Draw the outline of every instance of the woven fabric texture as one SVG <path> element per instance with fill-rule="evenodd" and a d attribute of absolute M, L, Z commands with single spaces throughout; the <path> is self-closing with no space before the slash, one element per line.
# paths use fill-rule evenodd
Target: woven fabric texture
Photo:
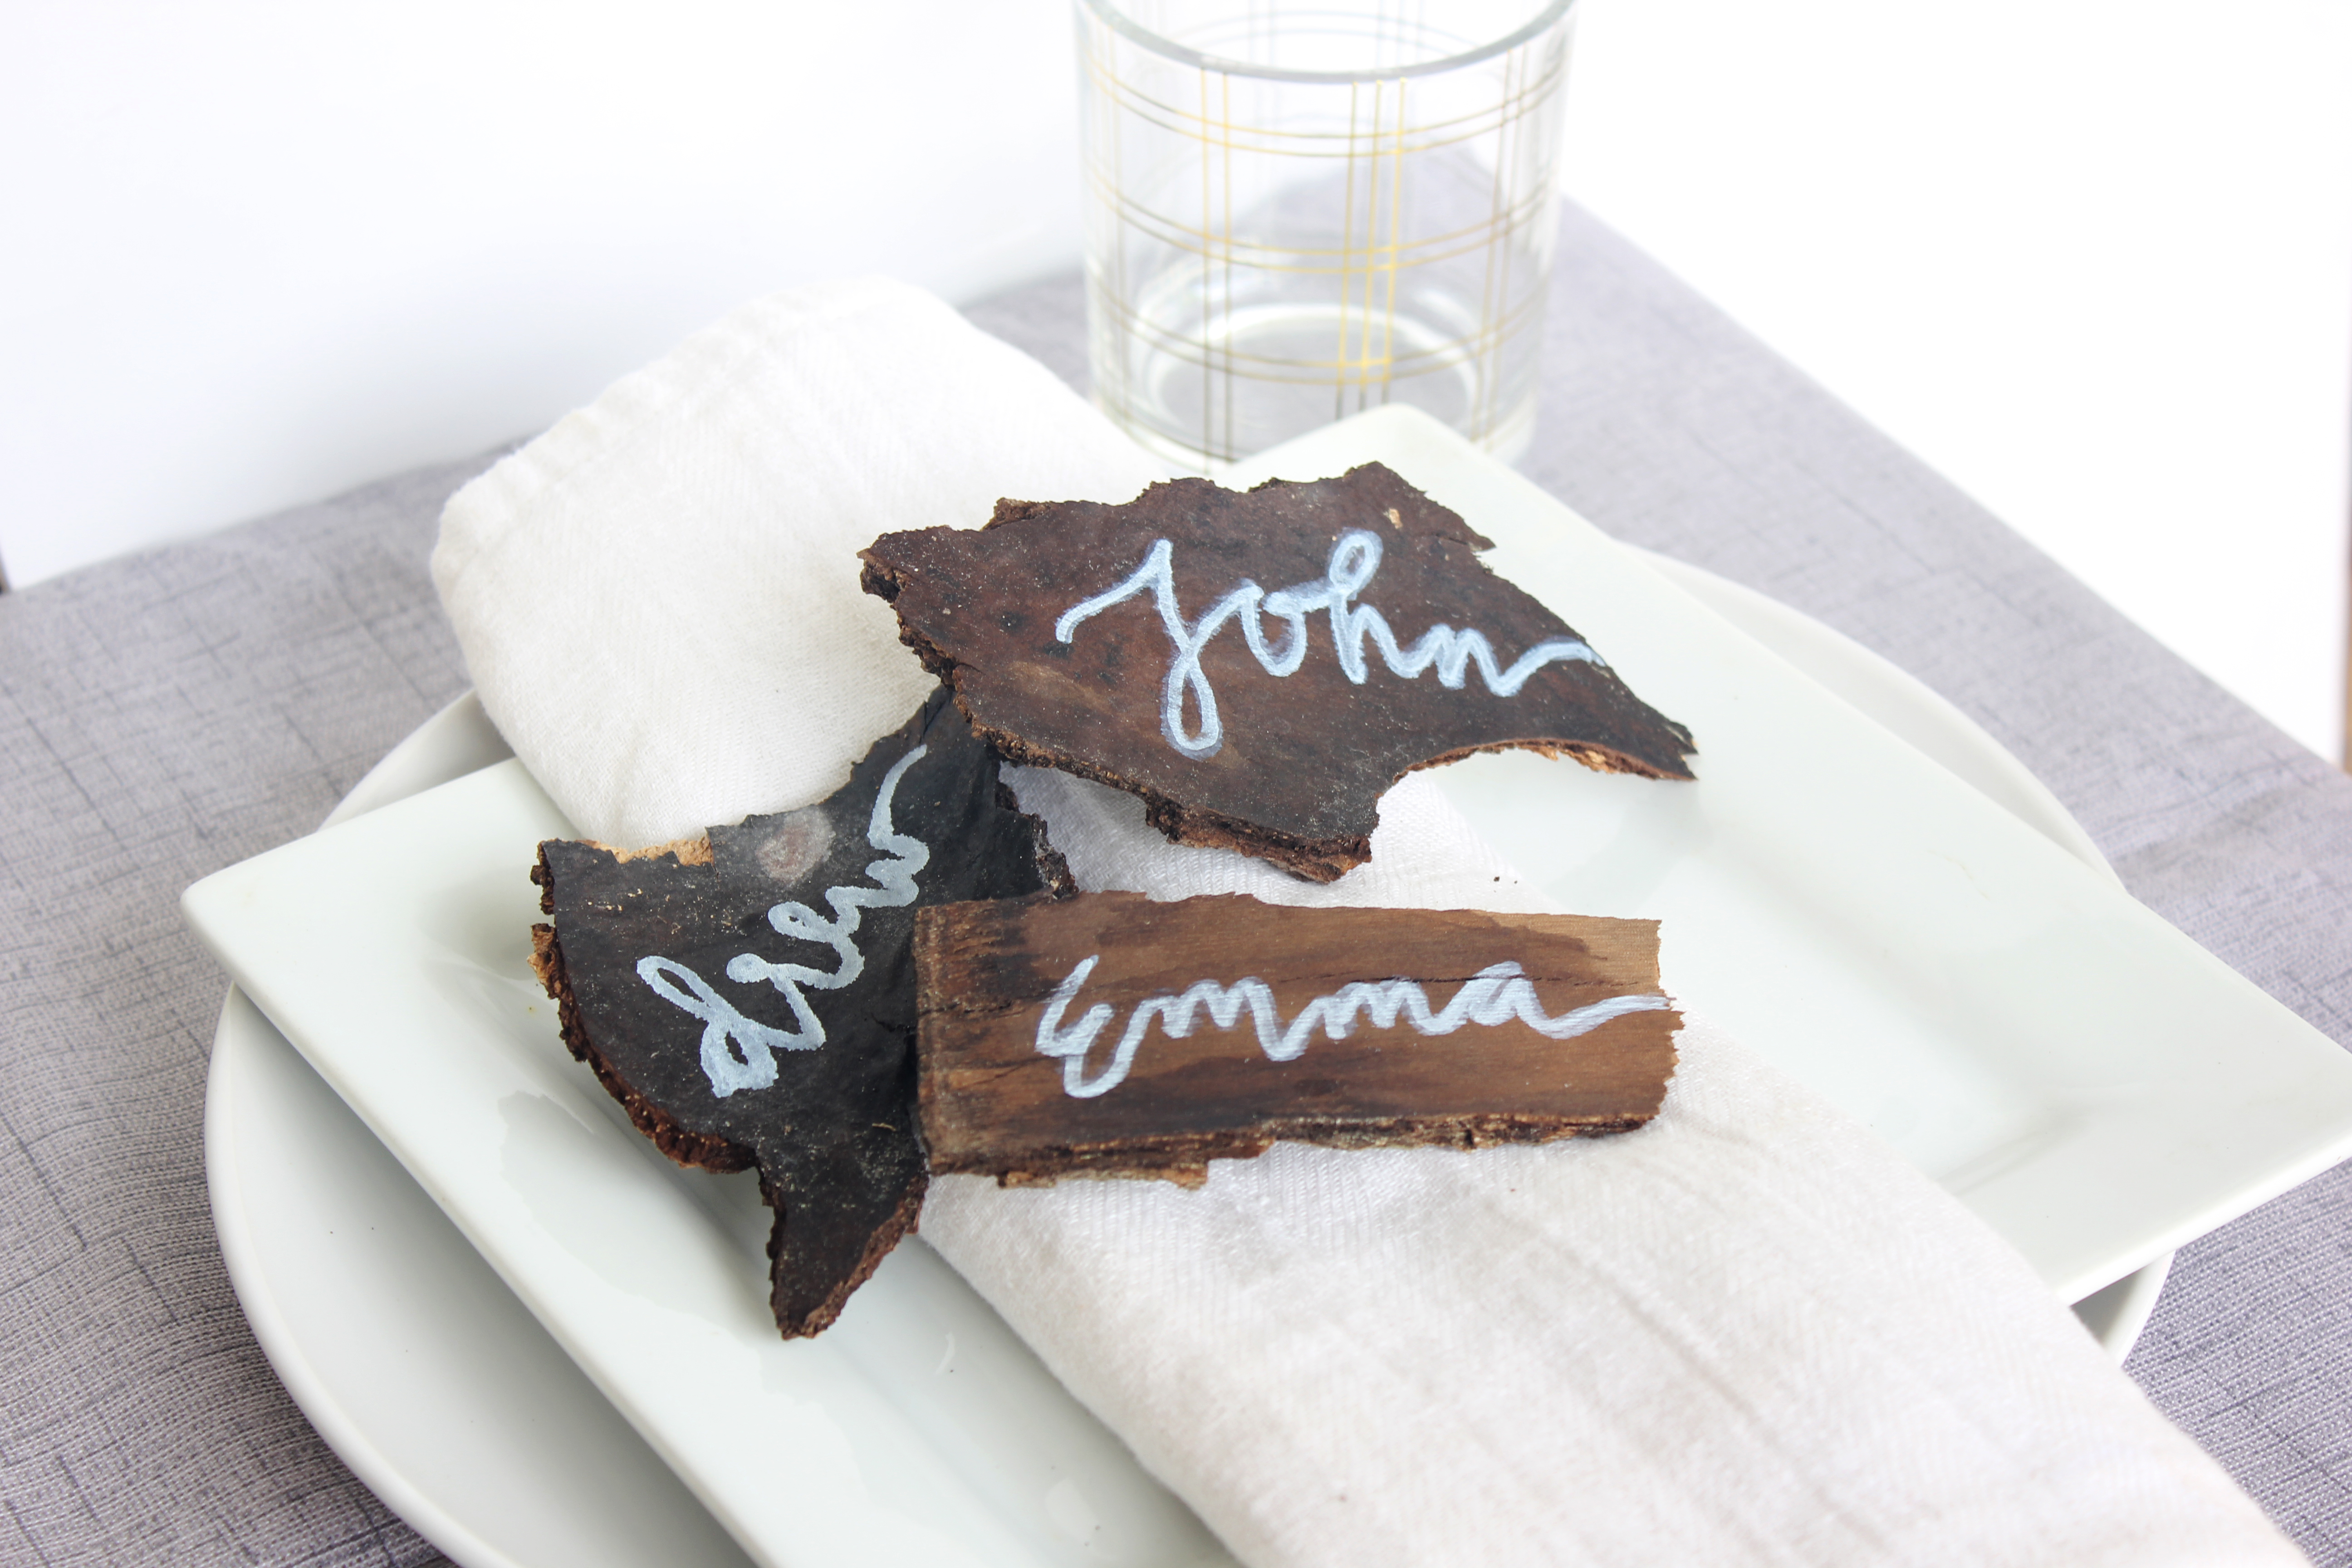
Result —
<path fill-rule="evenodd" d="M 424 569 L 441 501 L 483 462 L 415 472 L 313 508 L 91 568 L 0 600 L 0 1563 L 79 1565 L 236 1563 L 404 1565 L 439 1562 L 437 1554 L 344 1470 L 281 1389 L 246 1323 L 225 1271 L 208 1205 L 201 1144 L 205 1070 L 225 987 L 220 971 L 179 921 L 177 894 L 190 881 L 308 831 L 391 745 L 465 687 L 464 671 Z"/>

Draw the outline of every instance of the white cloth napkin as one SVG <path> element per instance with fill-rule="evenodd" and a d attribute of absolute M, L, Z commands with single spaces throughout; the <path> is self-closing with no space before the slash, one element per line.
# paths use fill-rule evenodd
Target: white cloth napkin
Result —
<path fill-rule="evenodd" d="M 859 590 L 856 552 L 885 531 L 984 522 L 998 498 L 1124 500 L 1166 473 L 1038 363 L 972 328 L 938 299 L 901 284 L 868 279 L 803 289 L 756 302 L 626 378 L 459 491 L 445 510 L 432 569 L 487 713 L 572 822 L 599 841 L 641 847 L 827 795 L 874 740 L 901 723 L 936 682 L 901 645 L 888 606 Z"/>
<path fill-rule="evenodd" d="M 2290 1564 L 2303 1560 L 2204 1454 L 2161 1418 L 2006 1244 L 1876 1140 L 1733 1042 L 1694 1022 L 1664 1111 L 1650 1128 L 1621 1138 L 1473 1152 L 1280 1148 L 1255 1162 L 1216 1162 L 1204 1189 L 1118 1181 L 1010 1192 L 968 1177 L 935 1182 L 921 1232 L 1247 1563 Z M 552 797 L 589 833 L 636 844 L 821 798 L 929 685 L 881 605 L 857 592 L 855 551 L 887 528 L 983 521 L 996 498 L 1124 500 L 1155 476 L 1152 463 L 1035 365 L 911 289 L 870 282 L 805 290 L 753 305 L 637 374 L 459 493 L 446 514 L 434 572 L 488 710 Z M 1169 847 L 1129 797 L 1056 773 L 1008 770 L 1025 807 L 1044 815 L 1082 886 L 1174 896 L 1238 890 L 1279 902 L 1544 908 L 1422 776 L 1387 795 L 1371 864 L 1318 889 L 1230 853 Z"/>
<path fill-rule="evenodd" d="M 978 1177 L 935 1180 L 921 1233 L 1001 1310 L 1055 1373 L 1252 1564 L 2193 1564 L 2302 1561 L 2200 1448 L 2162 1419 L 2010 1246 L 1878 1140 L 1732 1039 L 1691 1020 L 1664 1111 L 1649 1128 L 1622 1137 L 1489 1151 L 1336 1151 L 1285 1144 L 1255 1162 L 1215 1162 L 1200 1193 L 1150 1182 L 1101 1182 L 1006 1192 Z M 1385 796 L 1371 863 L 1330 887 L 1311 887 L 1234 853 L 1174 847 L 1145 824 L 1139 801 L 1079 780 L 1011 769 L 1024 807 L 1045 815 L 1082 886 L 1179 897 L 1236 891 L 1286 904 L 1549 910 L 1422 775 L 1410 775 Z"/>

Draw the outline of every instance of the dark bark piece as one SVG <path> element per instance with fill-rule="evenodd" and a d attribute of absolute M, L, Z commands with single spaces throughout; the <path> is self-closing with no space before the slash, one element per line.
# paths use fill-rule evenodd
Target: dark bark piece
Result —
<path fill-rule="evenodd" d="M 1252 1158 L 1280 1139 L 1334 1145 L 1485 1145 L 1630 1131 L 1655 1115 L 1675 1067 L 1677 1015 L 1659 986 L 1656 921 L 1486 912 L 1282 908 L 1232 895 L 1157 903 L 1139 894 L 1108 893 L 928 908 L 917 917 L 921 1126 L 932 1172 L 992 1174 L 1006 1185 L 1046 1184 L 1068 1175 L 1160 1176 L 1194 1185 L 1212 1158 Z M 1326 1022 L 1335 1013 L 1353 1022 L 1334 1040 Z"/>
<path fill-rule="evenodd" d="M 1176 842 L 1235 847 L 1323 882 L 1368 859 L 1380 795 L 1404 773 L 1489 749 L 1523 748 L 1571 756 L 1596 769 L 1687 780 L 1691 733 L 1636 698 L 1572 628 L 1475 558 L 1492 542 L 1376 463 L 1328 480 L 1268 483 L 1243 494 L 1195 479 L 1154 485 L 1130 504 L 1002 502 L 984 530 L 937 528 L 883 535 L 863 553 L 865 587 L 893 604 L 904 640 L 954 686 L 960 707 L 1008 760 L 1064 769 L 1142 795 L 1152 824 Z M 1423 642 L 1434 626 L 1482 636 L 1492 660 L 1483 667 L 1465 644 L 1409 676 L 1387 659 L 1366 610 L 1377 610 L 1409 668 L 1448 641 Z M 1184 678 L 1151 565 L 1162 541 L 1176 617 L 1188 638 L 1209 627 L 1194 680 Z M 1543 660 L 1507 695 L 1493 681 L 1540 650 Z M 1125 584 L 1138 590 L 1117 604 L 1082 608 Z M 1229 619 L 1215 613 L 1239 589 L 1246 603 Z M 1166 702 L 1171 688 L 1181 697 L 1171 722 Z"/>
<path fill-rule="evenodd" d="M 772 1310 L 787 1338 L 820 1332 L 916 1220 L 927 1177 L 913 1120 L 915 994 L 909 941 L 920 903 L 1012 897 L 1066 887 L 1066 876 L 1034 819 L 1021 816 L 997 781 L 997 761 L 940 689 L 901 730 L 877 742 L 842 789 L 818 805 L 711 829 L 707 839 L 633 855 L 584 842 L 546 841 L 532 874 L 553 924 L 536 927 L 534 965 L 558 1006 L 564 1039 L 659 1148 L 679 1163 L 725 1172 L 758 1165 L 763 1197 L 777 1213 L 770 1241 Z M 847 969 L 854 952 L 858 973 L 837 987 L 823 984 Z M 795 967 L 772 979 L 761 964 Z"/>

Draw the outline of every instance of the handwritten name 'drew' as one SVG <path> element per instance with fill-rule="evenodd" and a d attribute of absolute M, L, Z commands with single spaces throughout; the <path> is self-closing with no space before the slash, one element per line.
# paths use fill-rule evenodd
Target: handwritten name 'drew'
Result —
<path fill-rule="evenodd" d="M 931 849 L 922 839 L 896 832 L 891 811 L 901 777 L 929 749 L 919 743 L 892 764 L 878 789 L 868 820 L 867 843 L 885 856 L 865 867 L 876 887 L 835 886 L 825 890 L 831 919 L 795 900 L 780 901 L 766 911 L 769 923 L 781 936 L 832 947 L 837 962 L 830 972 L 798 963 L 772 962 L 748 951 L 730 959 L 725 972 L 729 979 L 746 984 L 765 981 L 782 995 L 795 1020 L 794 1028 L 777 1028 L 746 1016 L 692 968 L 661 955 L 646 955 L 636 965 L 637 975 L 656 993 L 704 1023 L 699 1058 L 714 1095 L 723 1099 L 739 1090 L 765 1089 L 778 1079 L 775 1051 L 811 1051 L 826 1044 L 826 1029 L 803 987 L 834 992 L 852 984 L 864 973 L 865 958 L 856 942 L 865 910 L 906 906 L 919 896 L 915 879 L 929 863 Z"/>
<path fill-rule="evenodd" d="M 1342 532 L 1332 546 L 1323 578 L 1271 592 L 1244 578 L 1193 621 L 1184 618 L 1174 587 L 1174 548 L 1167 538 L 1157 539 L 1135 571 L 1118 585 L 1066 609 L 1055 624 L 1055 639 L 1069 645 L 1085 621 L 1131 598 L 1150 594 L 1174 651 L 1162 686 L 1160 728 L 1169 745 L 1187 758 L 1204 759 L 1222 750 L 1223 731 L 1215 692 L 1200 661 L 1208 643 L 1229 623 L 1237 623 L 1248 649 L 1266 673 L 1279 679 L 1298 673 L 1307 658 L 1310 617 L 1325 613 L 1339 667 L 1352 684 L 1363 685 L 1370 673 L 1364 645 L 1369 638 L 1391 673 L 1411 680 L 1433 668 L 1442 688 L 1462 690 L 1474 663 L 1489 692 L 1515 697 L 1537 670 L 1556 661 L 1607 665 L 1589 644 L 1575 637 L 1556 637 L 1538 642 L 1505 667 L 1483 631 L 1435 623 L 1410 646 L 1402 645 L 1385 616 L 1371 605 L 1356 602 L 1380 568 L 1384 546 L 1378 533 L 1360 529 Z M 1265 618 L 1287 623 L 1278 641 L 1268 638 Z M 1185 711 L 1188 694 L 1197 720 L 1188 725 Z"/>

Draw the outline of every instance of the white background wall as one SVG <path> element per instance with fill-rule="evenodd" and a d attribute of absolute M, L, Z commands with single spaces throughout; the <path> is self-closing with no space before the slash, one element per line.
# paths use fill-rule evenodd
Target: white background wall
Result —
<path fill-rule="evenodd" d="M 744 298 L 845 270 L 887 269 L 966 300 L 1076 260 L 1074 73 L 1064 0 L 861 6 L 726 0 L 634 8 L 537 0 L 320 5 L 0 2 L 0 560 L 16 584 L 530 432 Z M 1570 189 L 2125 608 L 2316 750 L 2340 750 L 2352 369 L 2352 14 L 2347 0 L 1585 0 L 1571 109 Z"/>
<path fill-rule="evenodd" d="M 2352 425 L 2352 5 L 2344 0 L 1971 0 L 1963 5 L 1911 0 L 1592 0 L 1571 100 L 1572 187 L 1594 208 L 2152 630 L 2314 749 L 2340 758 Z"/>

